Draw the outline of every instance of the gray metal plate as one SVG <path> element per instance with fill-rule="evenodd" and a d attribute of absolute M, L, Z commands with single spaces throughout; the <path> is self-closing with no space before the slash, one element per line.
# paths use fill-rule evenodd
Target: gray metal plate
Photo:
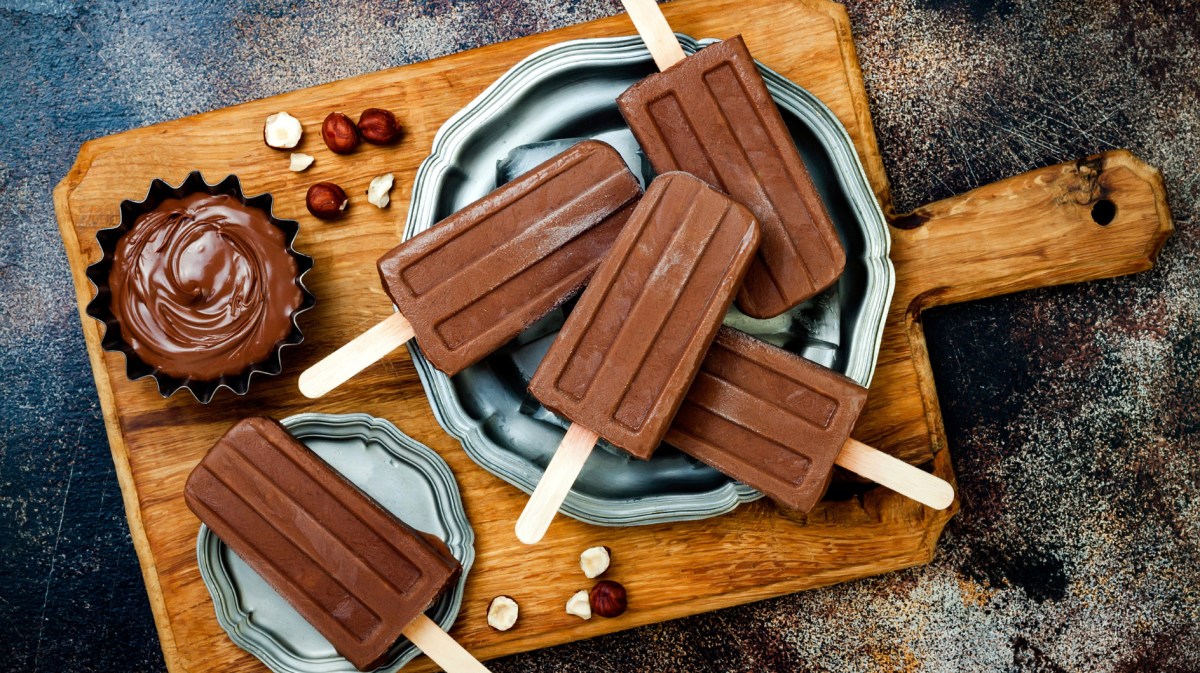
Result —
<path fill-rule="evenodd" d="M 619 149 L 636 174 L 647 171 L 636 143 L 616 107 L 615 98 L 633 83 L 657 70 L 639 37 L 578 40 L 547 47 L 517 64 L 442 127 L 416 177 L 405 234 L 408 239 L 491 190 L 548 148 L 528 145 L 561 139 L 597 137 Z M 785 315 L 767 320 L 753 320 L 732 309 L 725 323 L 830 367 L 866 385 L 873 373 L 886 313 L 895 283 L 888 229 L 850 139 L 835 115 L 811 94 L 760 64 L 760 68 L 848 250 L 846 271 L 835 287 Z M 481 467 L 527 492 L 532 491 L 563 434 L 564 422 L 543 409 L 525 393 L 529 379 L 572 304 L 568 304 L 480 363 L 451 378 L 431 366 L 412 341 L 409 348 L 437 420 Z M 598 525 L 635 525 L 704 518 L 721 514 L 762 495 L 664 444 L 650 461 L 639 461 L 615 450 L 594 451 L 561 510 L 569 516 Z M 678 36 L 688 53 L 711 42 Z"/>
<path fill-rule="evenodd" d="M 366 414 L 333 415 L 310 413 L 293 416 L 281 421 L 288 430 L 341 474 L 410 526 L 443 539 L 464 568 L 458 583 L 438 599 L 427 615 L 446 630 L 453 624 L 460 610 L 466 578 L 474 559 L 474 533 L 467 520 L 456 483 L 448 465 L 436 453 L 401 432 L 389 422 Z M 212 597 L 218 622 L 234 642 L 278 673 L 356 673 L 356 669 L 259 576 L 202 524 L 196 545 L 201 576 Z M 398 670 L 420 653 L 406 638 L 394 645 L 391 663 L 377 670 L 390 673 Z"/>

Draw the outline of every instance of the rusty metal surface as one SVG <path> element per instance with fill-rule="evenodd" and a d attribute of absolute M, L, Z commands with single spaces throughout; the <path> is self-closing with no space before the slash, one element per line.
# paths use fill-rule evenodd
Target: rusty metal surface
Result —
<path fill-rule="evenodd" d="M 925 323 L 963 502 L 930 566 L 497 661 L 496 671 L 1200 671 L 1200 246 L 1200 172 L 1200 8 L 1187 0 L 1149 2 L 1037 0 L 854 0 L 849 7 L 881 147 L 900 211 L 1017 173 L 1111 147 L 1128 147 L 1164 172 L 1177 229 L 1152 272 L 1122 279 L 1039 291 L 930 312 Z M 505 0 L 398 2 L 71 3 L 64 0 L 0 0 L 0 85 L 7 115 L 0 147 L 0 519 L 0 670 L 156 671 L 163 665 L 125 523 L 50 201 L 50 191 L 88 138 L 616 13 L 614 0 Z"/>

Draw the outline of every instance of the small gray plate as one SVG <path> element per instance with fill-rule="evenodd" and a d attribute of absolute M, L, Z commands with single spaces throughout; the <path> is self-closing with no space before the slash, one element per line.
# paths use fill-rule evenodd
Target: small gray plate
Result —
<path fill-rule="evenodd" d="M 527 166 L 533 152 L 545 150 L 547 141 L 591 137 L 611 143 L 645 181 L 645 162 L 638 159 L 638 146 L 614 102 L 627 87 L 657 70 L 639 37 L 577 40 L 554 45 L 526 57 L 442 126 L 416 177 L 404 238 L 410 238 L 495 188 L 512 166 Z M 753 320 L 732 309 L 725 323 L 841 372 L 865 385 L 870 382 L 895 281 L 887 226 L 850 139 L 835 115 L 811 94 L 760 64 L 761 70 L 848 251 L 846 272 L 834 287 L 788 313 L 770 320 Z M 535 487 L 563 433 L 564 423 L 526 394 L 528 381 L 569 309 L 568 304 L 480 363 L 451 378 L 429 365 L 413 341 L 408 345 L 437 420 L 481 467 L 528 493 Z M 612 449 L 593 453 L 561 509 L 568 515 L 593 524 L 622 526 L 699 519 L 721 514 L 762 495 L 664 444 L 650 461 L 638 461 Z M 707 43 L 679 35 L 685 50 L 692 53 Z"/>
<path fill-rule="evenodd" d="M 439 598 L 426 614 L 445 629 L 449 629 L 457 617 L 461 605 L 466 577 L 474 559 L 474 534 L 467 519 L 451 469 L 436 453 L 401 432 L 389 422 L 366 414 L 335 415 L 309 413 L 291 416 L 281 422 L 294 436 L 389 511 L 413 527 L 443 539 L 464 568 L 458 583 Z M 358 673 L 356 669 L 258 575 L 202 523 L 197 542 L 197 557 L 202 578 L 212 597 L 218 622 L 238 646 L 248 651 L 277 673 Z M 389 664 L 377 670 L 393 673 L 417 656 L 420 651 L 404 637 L 394 647 Z"/>

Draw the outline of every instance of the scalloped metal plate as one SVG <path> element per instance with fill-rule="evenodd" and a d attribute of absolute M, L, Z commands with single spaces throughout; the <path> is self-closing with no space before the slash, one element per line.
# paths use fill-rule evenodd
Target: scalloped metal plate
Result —
<path fill-rule="evenodd" d="M 638 149 L 615 104 L 615 97 L 637 80 L 657 70 L 639 37 L 574 40 L 545 48 L 522 60 L 441 127 L 416 177 L 404 237 L 408 239 L 496 187 L 495 166 L 515 148 L 552 139 L 590 137 L 610 142 L 629 159 Z M 889 257 L 890 235 L 851 140 L 834 114 L 810 93 L 760 64 L 766 84 L 782 113 L 847 248 L 847 271 L 835 287 L 783 316 L 759 322 L 732 311 L 725 322 L 841 372 L 866 386 L 872 377 L 896 276 Z M 413 341 L 408 346 L 438 423 L 461 443 L 470 457 L 486 470 L 525 491 L 531 493 L 563 434 L 563 423 L 525 396 L 524 388 L 562 314 L 550 316 L 489 358 L 451 378 L 430 365 Z M 599 525 L 625 526 L 700 519 L 722 514 L 762 495 L 664 444 L 650 461 L 638 461 L 614 450 L 594 452 L 560 511 L 577 519 Z M 678 35 L 689 54 L 712 41 Z M 833 325 L 833 338 L 804 338 L 804 332 Z"/>
<path fill-rule="evenodd" d="M 474 532 L 468 522 L 455 479 L 448 465 L 433 451 L 404 434 L 388 421 L 365 414 L 334 415 L 305 412 L 281 421 L 289 431 L 349 480 L 410 526 L 441 537 L 464 568 L 456 585 L 440 597 L 427 614 L 446 630 L 453 625 L 461 606 L 466 579 L 474 559 Z M 305 620 L 203 524 L 197 538 L 197 555 L 201 576 L 212 597 L 218 622 L 235 643 L 278 673 L 357 673 L 357 669 L 344 658 Z M 393 649 L 392 663 L 377 670 L 384 673 L 396 672 L 421 652 L 403 637 Z"/>

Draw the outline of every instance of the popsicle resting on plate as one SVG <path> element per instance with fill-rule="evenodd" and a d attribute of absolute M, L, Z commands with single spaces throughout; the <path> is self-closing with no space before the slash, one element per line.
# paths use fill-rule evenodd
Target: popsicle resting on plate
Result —
<path fill-rule="evenodd" d="M 655 178 L 530 381 L 530 392 L 545 406 L 573 423 L 516 525 L 519 539 L 530 544 L 541 538 L 599 436 L 639 459 L 648 459 L 660 443 L 684 397 L 759 245 L 759 227 L 746 208 L 691 175 L 674 171 Z"/>
<path fill-rule="evenodd" d="M 949 507 L 955 494 L 950 483 L 849 437 L 866 400 L 867 390 L 840 374 L 728 327 L 721 329 L 666 436 L 666 442 L 766 494 L 782 506 L 807 513 L 823 497 L 829 485 L 835 464 L 874 480 L 937 510 Z"/>
<path fill-rule="evenodd" d="M 441 540 L 414 530 L 368 497 L 293 437 L 278 422 L 261 416 L 238 421 L 208 452 L 187 479 L 184 496 L 189 507 L 219 537 L 361 671 L 371 670 L 381 665 L 395 642 L 404 634 L 446 670 L 487 671 L 423 613 L 457 577 L 462 567 Z"/>
<path fill-rule="evenodd" d="M 639 184 L 616 150 L 601 141 L 583 141 L 455 213 L 427 231 L 395 247 L 378 261 L 379 273 L 385 288 L 399 311 L 308 369 L 301 375 L 300 390 L 308 397 L 322 396 L 415 335 L 426 357 L 440 369 L 451 375 L 480 360 L 580 290 L 605 256 L 642 193 Z"/>
<path fill-rule="evenodd" d="M 846 255 L 830 217 L 746 45 L 740 35 L 712 45 L 686 57 L 654 0 L 624 0 L 625 6 L 662 72 L 638 81 L 617 99 L 621 113 L 657 172 L 687 171 L 717 187 L 750 209 L 762 229 L 762 244 L 737 298 L 738 307 L 750 317 L 769 318 L 782 313 L 817 294 L 837 280 L 845 267 Z"/>

